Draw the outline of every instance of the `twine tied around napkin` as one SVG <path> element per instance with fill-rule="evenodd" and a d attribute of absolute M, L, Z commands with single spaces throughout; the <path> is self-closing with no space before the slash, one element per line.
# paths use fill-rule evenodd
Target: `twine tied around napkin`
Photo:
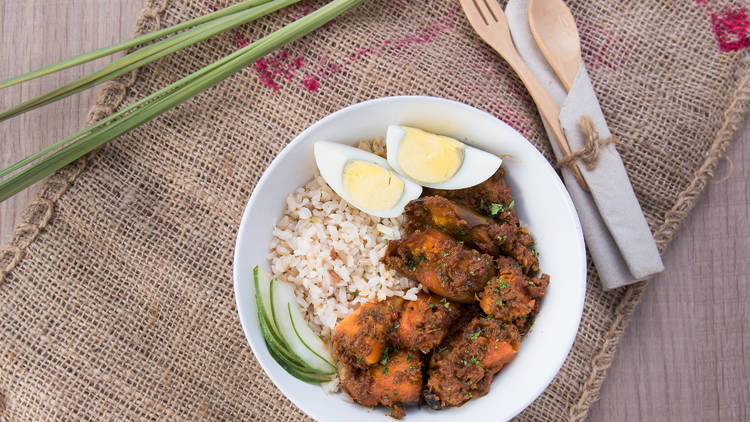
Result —
<path fill-rule="evenodd" d="M 530 0 L 509 0 L 505 9 L 514 43 L 521 56 L 560 107 L 559 119 L 573 153 L 566 155 L 552 144 L 553 151 L 559 162 L 556 166 L 562 170 L 562 177 L 577 211 L 587 246 L 604 289 L 609 290 L 644 280 L 663 270 L 663 266 L 658 249 L 623 162 L 616 148 L 601 147 L 614 142 L 591 79 L 585 65 L 581 64 L 570 90 L 566 90 L 549 65 L 536 43 L 530 29 L 528 12 Z M 579 166 L 590 191 L 584 191 L 572 178 L 572 173 L 562 166 L 575 166 L 579 157 L 583 164 Z"/>
<path fill-rule="evenodd" d="M 597 160 L 600 148 L 602 146 L 615 143 L 615 137 L 611 136 L 601 140 L 599 134 L 591 117 L 587 115 L 582 115 L 578 122 L 581 129 L 585 137 L 585 145 L 583 149 L 564 156 L 556 162 L 555 168 L 559 170 L 561 168 L 572 164 L 579 159 L 586 165 L 586 169 L 590 171 L 596 167 Z"/>

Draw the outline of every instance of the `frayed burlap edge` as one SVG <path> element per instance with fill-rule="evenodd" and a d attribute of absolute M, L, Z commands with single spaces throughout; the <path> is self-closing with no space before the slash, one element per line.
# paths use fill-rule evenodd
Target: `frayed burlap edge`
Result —
<path fill-rule="evenodd" d="M 744 121 L 747 112 L 750 107 L 750 68 L 745 68 L 744 75 L 740 75 L 739 82 L 729 106 L 724 115 L 723 123 L 714 139 L 703 163 L 696 172 L 693 179 L 686 189 L 679 195 L 675 204 L 666 214 L 664 223 L 657 229 L 654 235 L 659 251 L 663 254 L 682 223 L 695 206 L 700 195 L 711 178 L 720 160 L 725 157 L 728 148 Z M 618 343 L 646 289 L 648 280 L 629 287 L 616 307 L 615 318 L 605 337 L 603 345 L 591 363 L 591 372 L 584 385 L 581 396 L 569 413 L 569 421 L 583 421 L 590 408 L 599 397 L 599 393 L 607 371 L 613 361 Z"/>
<path fill-rule="evenodd" d="M 704 161 L 685 191 L 679 195 L 675 204 L 666 215 L 664 223 L 655 231 L 655 238 L 661 254 L 665 251 L 681 224 L 696 204 L 700 195 L 711 178 L 720 160 L 726 156 L 726 152 L 750 107 L 750 67 L 746 67 L 740 79 L 729 107 L 725 112 L 723 122 L 713 141 Z M 85 170 L 89 159 L 93 158 L 95 152 L 65 167 L 44 181 L 39 191 L 24 209 L 21 220 L 16 226 L 9 241 L 0 251 L 0 285 L 4 282 L 5 277 L 22 261 L 25 251 L 37 238 L 53 217 L 56 202 Z M 629 287 L 616 307 L 614 321 L 605 336 L 603 345 L 591 363 L 591 372 L 585 383 L 579 400 L 569 411 L 569 421 L 583 421 L 590 408 L 599 397 L 600 388 L 615 355 L 617 345 L 648 285 L 647 281 Z M 125 99 L 129 88 L 137 79 L 137 71 L 133 71 L 126 76 L 105 84 L 88 115 L 87 125 L 104 118 L 116 111 Z M 146 4 L 138 15 L 134 36 L 138 36 L 161 28 L 160 16 L 167 8 L 167 0 L 146 0 Z"/>
<path fill-rule="evenodd" d="M 7 244 L 0 249 L 0 285 L 4 282 L 6 275 L 12 271 L 23 258 L 25 249 L 29 247 L 52 218 L 55 204 L 77 178 L 85 170 L 88 161 L 97 152 L 93 152 L 58 171 L 43 182 L 42 186 L 39 191 L 26 206 L 19 222 L 14 229 L 11 237 Z M 90 125 L 113 114 L 127 97 L 128 88 L 135 83 L 137 76 L 137 69 L 126 75 L 106 83 L 101 90 L 93 106 L 88 114 L 86 125 Z M 160 16 L 166 9 L 168 0 L 146 0 L 146 4 L 137 17 L 133 38 L 161 28 L 161 20 Z"/>

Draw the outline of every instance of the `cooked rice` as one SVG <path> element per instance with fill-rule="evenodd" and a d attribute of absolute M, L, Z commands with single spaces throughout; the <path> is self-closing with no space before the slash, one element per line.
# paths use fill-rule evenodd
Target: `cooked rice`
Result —
<path fill-rule="evenodd" d="M 272 272 L 275 277 L 295 284 L 297 300 L 313 329 L 326 338 L 330 338 L 336 323 L 350 313 L 360 304 L 374 299 L 382 300 L 390 296 L 401 296 L 409 300 L 415 300 L 420 288 L 417 283 L 388 270 L 380 260 L 384 255 L 389 240 L 400 238 L 402 216 L 395 218 L 378 218 L 362 212 L 350 205 L 332 190 L 318 173 L 314 179 L 288 196 L 286 201 L 287 209 L 274 228 L 269 257 Z"/>

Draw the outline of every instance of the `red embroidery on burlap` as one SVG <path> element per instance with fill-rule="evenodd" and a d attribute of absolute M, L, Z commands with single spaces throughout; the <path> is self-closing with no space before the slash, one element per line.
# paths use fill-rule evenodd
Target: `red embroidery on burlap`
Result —
<path fill-rule="evenodd" d="M 727 52 L 738 51 L 750 46 L 750 19 L 747 8 L 743 6 L 732 6 L 726 3 L 718 12 L 711 10 L 708 0 L 695 0 L 698 5 L 709 14 L 715 39 L 716 39 L 720 51 Z"/>
<path fill-rule="evenodd" d="M 317 91 L 320 86 L 320 83 L 316 77 L 310 74 L 306 75 L 302 82 L 302 86 L 309 92 L 313 92 Z"/>
<path fill-rule="evenodd" d="M 240 48 L 242 48 L 246 46 L 250 43 L 248 39 L 238 32 L 235 32 L 233 35 L 232 40 L 235 45 Z"/>
<path fill-rule="evenodd" d="M 725 52 L 736 51 L 746 48 L 750 45 L 750 18 L 747 11 L 744 7 L 739 7 L 735 9 L 726 6 L 719 14 L 715 13 L 711 13 L 711 20 L 716 38 L 720 50 Z"/>
<path fill-rule="evenodd" d="M 256 72 L 259 79 L 263 84 L 277 91 L 281 89 L 276 80 L 284 80 L 291 81 L 297 70 L 304 66 L 304 59 L 300 56 L 296 56 L 292 57 L 289 53 L 287 49 L 282 49 L 259 60 L 254 63 L 253 68 Z"/>
<path fill-rule="evenodd" d="M 320 58 L 315 65 L 315 69 L 307 74 L 302 82 L 302 87 L 310 92 L 317 92 L 325 83 L 337 84 L 339 75 L 349 66 L 367 57 L 376 56 L 387 51 L 396 51 L 411 48 L 418 48 L 440 37 L 440 35 L 455 28 L 455 22 L 460 6 L 454 6 L 443 18 L 430 22 L 417 30 L 400 38 L 381 41 L 369 46 L 361 47 L 346 55 L 342 59 L 336 60 L 325 55 Z"/>

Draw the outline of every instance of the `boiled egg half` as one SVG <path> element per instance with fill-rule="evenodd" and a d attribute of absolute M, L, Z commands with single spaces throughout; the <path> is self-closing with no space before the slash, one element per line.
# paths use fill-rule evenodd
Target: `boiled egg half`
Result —
<path fill-rule="evenodd" d="M 392 218 L 402 214 L 405 206 L 408 202 L 419 197 L 423 188 L 418 184 L 400 175 L 391 169 L 386 160 L 372 153 L 350 146 L 332 142 L 319 141 L 314 144 L 314 153 L 317 166 L 323 178 L 334 191 L 348 202 L 357 208 L 369 214 L 379 217 Z"/>
<path fill-rule="evenodd" d="M 453 138 L 435 134 L 416 128 L 404 126 L 389 125 L 386 136 L 387 161 L 394 170 L 409 180 L 426 187 L 448 190 L 462 189 L 474 186 L 486 180 L 496 172 L 500 166 L 502 161 L 498 156 L 467 145 Z"/>

